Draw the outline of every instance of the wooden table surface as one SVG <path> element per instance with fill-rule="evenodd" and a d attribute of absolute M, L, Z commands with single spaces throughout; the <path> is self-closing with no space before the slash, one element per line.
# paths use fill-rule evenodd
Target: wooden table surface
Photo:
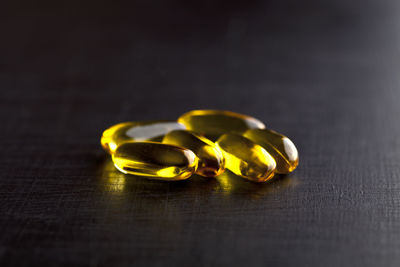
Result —
<path fill-rule="evenodd" d="M 250 1 L 207 0 L 203 1 L 133 1 L 126 3 L 115 1 L 4 1 L 0 10 L 0 141 L 0 266 L 375 266 L 400 266 L 400 2 L 395 0 L 325 1 L 314 0 Z M 300 155 L 300 165 L 296 171 L 266 184 L 254 184 L 228 173 L 216 179 L 193 178 L 172 184 L 118 173 L 99 145 L 100 132 L 111 125 L 126 120 L 174 119 L 188 110 L 205 108 L 230 110 L 258 117 L 269 127 L 288 135 L 297 145 Z"/>

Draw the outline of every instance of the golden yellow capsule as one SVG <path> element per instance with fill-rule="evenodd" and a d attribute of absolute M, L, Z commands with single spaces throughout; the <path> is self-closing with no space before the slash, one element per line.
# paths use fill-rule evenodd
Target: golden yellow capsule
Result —
<path fill-rule="evenodd" d="M 275 172 L 276 166 L 275 160 L 272 157 L 266 150 L 252 141 L 242 136 L 235 134 L 224 134 L 218 139 L 216 143 L 223 153 L 226 163 L 226 168 L 227 168 L 237 175 L 241 176 L 249 180 L 257 182 L 263 182 L 272 178 Z"/>
<path fill-rule="evenodd" d="M 299 161 L 298 152 L 294 144 L 290 139 L 283 135 L 272 130 L 264 129 L 252 129 L 245 132 L 244 136 L 257 144 L 261 146 L 270 153 L 275 160 L 277 164 L 277 173 L 281 173 L 283 174 L 291 172 L 298 166 Z"/>
<path fill-rule="evenodd" d="M 176 180 L 183 180 L 188 178 L 196 171 L 198 160 L 195 154 L 191 150 L 176 146 L 154 142 L 127 142 L 127 143 L 120 144 L 112 155 L 113 162 L 117 169 L 124 173 L 152 177 L 155 179 L 175 181 Z"/>
<path fill-rule="evenodd" d="M 193 110 L 182 115 L 178 118 L 178 122 L 186 126 L 186 128 L 206 137 L 214 141 L 223 134 L 228 133 L 235 133 L 240 134 L 244 133 L 247 129 L 260 128 L 262 129 L 266 127 L 262 122 L 252 117 L 228 111 L 210 110 Z"/>
<path fill-rule="evenodd" d="M 178 129 L 185 129 L 185 126 L 181 124 L 174 121 L 140 121 L 138 122 L 125 122 L 114 125 L 104 131 L 101 138 L 101 142 L 102 146 L 108 153 L 112 154 L 116 149 L 119 145 L 125 142 L 136 141 L 161 141 L 163 136 L 170 131 Z"/>
<path fill-rule="evenodd" d="M 198 135 L 192 132 L 183 130 L 174 130 L 165 135 L 162 142 L 168 144 L 180 146 L 189 149 L 195 153 L 199 160 L 198 167 L 196 173 L 202 176 L 210 177 L 214 177 L 220 174 L 224 171 L 225 167 L 225 160 L 219 148 L 213 142 L 206 138 Z"/>

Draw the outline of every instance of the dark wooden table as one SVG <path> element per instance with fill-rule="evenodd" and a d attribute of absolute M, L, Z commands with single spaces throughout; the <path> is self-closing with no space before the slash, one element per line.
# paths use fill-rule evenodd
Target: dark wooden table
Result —
<path fill-rule="evenodd" d="M 400 4 L 397 0 L 329 1 L 312 0 L 255 1 L 134 1 L 129 4 L 109 1 L 21 1 L 1 4 L 0 29 L 0 215 L 0 266 L 358 266 L 400 266 Z M 226 109 L 251 115 L 292 138 L 300 152 L 300 165 L 294 173 L 267 184 L 255 184 L 227 174 L 217 179 L 194 177 L 187 181 L 167 183 L 122 174 L 116 171 L 98 143 L 102 130 L 115 123 L 128 120 L 175 119 L 183 112 L 201 108 Z"/>

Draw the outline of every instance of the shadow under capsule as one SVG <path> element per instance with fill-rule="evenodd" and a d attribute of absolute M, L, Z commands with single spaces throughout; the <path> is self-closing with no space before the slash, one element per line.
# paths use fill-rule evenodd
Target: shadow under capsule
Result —
<path fill-rule="evenodd" d="M 106 190 L 117 193 L 130 192 L 146 192 L 146 195 L 158 195 L 163 192 L 175 193 L 182 192 L 202 192 L 209 192 L 218 186 L 218 182 L 212 178 L 206 178 L 196 175 L 192 175 L 189 179 L 177 181 L 166 181 L 155 179 L 150 179 L 149 177 L 127 174 L 122 173 L 116 169 L 110 157 L 103 161 L 99 166 L 99 173 L 98 175 L 101 180 L 102 184 Z"/>
<path fill-rule="evenodd" d="M 294 175 L 290 174 L 280 175 L 282 174 L 275 175 L 275 177 L 269 181 L 261 183 L 252 182 L 245 179 L 241 177 L 236 175 L 228 170 L 227 170 L 216 178 L 219 183 L 219 191 L 226 195 L 235 195 L 257 199 L 267 194 L 278 192 L 283 189 L 296 186 L 298 182 Z"/>
<path fill-rule="evenodd" d="M 263 183 L 257 183 L 246 180 L 234 174 L 228 170 L 215 178 L 207 178 L 197 175 L 193 175 L 188 180 L 174 181 L 167 181 L 151 179 L 147 177 L 127 174 L 122 173 L 116 169 L 110 157 L 105 157 L 98 165 L 98 175 L 101 185 L 104 190 L 116 195 L 129 195 L 136 194 L 136 196 L 140 196 L 152 198 L 164 198 L 165 193 L 172 194 L 178 194 L 180 193 L 200 195 L 221 194 L 228 196 L 237 196 L 258 199 L 267 194 L 278 192 L 285 188 L 297 186 L 298 182 L 295 176 L 291 174 L 287 175 L 277 175 L 270 181 Z"/>

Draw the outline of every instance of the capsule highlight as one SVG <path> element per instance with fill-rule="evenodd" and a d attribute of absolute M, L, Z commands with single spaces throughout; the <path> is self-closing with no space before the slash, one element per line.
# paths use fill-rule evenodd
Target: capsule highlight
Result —
<path fill-rule="evenodd" d="M 217 176 L 222 173 L 225 169 L 225 159 L 222 154 L 219 148 L 213 142 L 206 138 L 198 135 L 192 132 L 183 130 L 174 130 L 165 135 L 162 142 L 168 144 L 184 147 L 189 149 L 195 153 L 199 160 L 198 167 L 196 173 L 202 176 L 209 177 L 213 177 Z"/>
<path fill-rule="evenodd" d="M 225 163 L 227 169 L 240 176 L 246 179 L 257 182 L 264 182 L 270 179 L 274 176 L 276 168 L 276 162 L 266 150 L 252 141 L 242 136 L 235 134 L 224 134 L 218 139 L 216 143 L 223 153 L 226 162 Z"/>
<path fill-rule="evenodd" d="M 101 144 L 104 149 L 110 154 L 114 153 L 118 146 L 126 142 L 135 141 L 161 141 L 164 135 L 170 131 L 180 129 L 185 129 L 184 125 L 174 121 L 140 121 L 138 122 L 125 122 L 114 125 L 104 131 L 101 138 Z"/>
<path fill-rule="evenodd" d="M 232 133 L 241 134 L 249 129 L 260 128 L 262 129 L 266 127 L 262 122 L 255 118 L 237 113 L 229 111 L 211 110 L 196 110 L 185 113 L 178 118 L 178 122 L 186 126 L 186 128 L 208 138 L 213 141 L 217 139 L 222 135 L 226 133 Z"/>
<path fill-rule="evenodd" d="M 195 154 L 191 150 L 184 148 L 172 145 L 153 142 L 127 142 L 127 143 L 120 144 L 112 155 L 112 159 L 116 168 L 122 172 L 128 174 L 138 175 L 150 177 L 154 179 L 173 181 L 187 179 L 196 171 L 198 164 L 198 160 Z"/>
<path fill-rule="evenodd" d="M 285 174 L 291 172 L 298 166 L 299 160 L 298 152 L 295 145 L 290 139 L 283 135 L 279 133 L 272 130 L 266 129 L 252 129 L 245 132 L 244 136 L 257 144 L 261 146 L 272 155 L 275 160 L 277 164 L 277 173 Z"/>

